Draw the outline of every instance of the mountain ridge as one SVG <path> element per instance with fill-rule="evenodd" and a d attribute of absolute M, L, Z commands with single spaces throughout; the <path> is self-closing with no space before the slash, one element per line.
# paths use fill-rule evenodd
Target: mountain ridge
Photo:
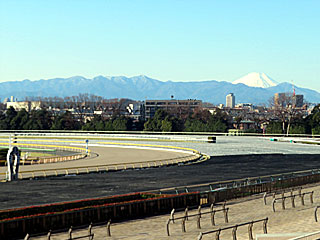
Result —
<path fill-rule="evenodd" d="M 0 97 L 2 101 L 6 98 L 13 96 L 17 97 L 20 102 L 26 97 L 36 96 L 45 97 L 61 97 L 78 95 L 80 93 L 86 93 L 98 95 L 107 98 L 128 98 L 137 100 L 154 99 L 170 99 L 172 94 L 177 99 L 198 99 L 216 104 L 225 103 L 225 96 L 231 92 L 235 93 L 236 103 L 267 104 L 269 99 L 277 92 L 292 92 L 292 84 L 288 83 L 281 83 L 276 86 L 267 88 L 257 87 L 251 87 L 241 83 L 235 84 L 230 82 L 213 80 L 201 81 L 179 82 L 167 81 L 165 82 L 142 75 L 132 77 L 118 76 L 105 77 L 100 75 L 91 79 L 80 76 L 75 76 L 67 78 L 56 78 L 45 80 L 43 79 L 35 81 L 26 80 L 0 83 Z M 305 88 L 295 87 L 296 94 L 303 94 L 308 102 L 320 102 L 320 95 L 317 91 Z"/>

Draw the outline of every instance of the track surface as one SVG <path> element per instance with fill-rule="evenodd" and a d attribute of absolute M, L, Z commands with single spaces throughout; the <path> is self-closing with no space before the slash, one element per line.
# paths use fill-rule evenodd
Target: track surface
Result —
<path fill-rule="evenodd" d="M 209 161 L 199 164 L 148 169 L 104 173 L 32 180 L 23 180 L 15 182 L 0 183 L 0 209 L 28 206 L 32 205 L 65 201 L 70 201 L 78 199 L 98 197 L 132 192 L 152 190 L 162 188 L 242 178 L 311 169 L 320 168 L 320 146 L 297 144 L 282 142 L 272 142 L 267 139 L 252 137 L 217 137 L 217 144 L 191 143 L 160 143 L 167 145 L 193 148 L 213 156 Z M 49 164 L 55 167 L 71 164 L 77 166 L 84 164 L 92 165 L 93 162 L 100 164 L 112 163 L 116 160 L 124 162 L 168 158 L 184 155 L 179 153 L 164 151 L 143 150 L 99 147 L 100 148 L 91 148 L 93 152 L 98 152 L 99 157 L 77 161 L 71 161 L 67 163 Z"/>
<path fill-rule="evenodd" d="M 163 150 L 127 148 L 107 147 L 102 146 L 100 147 L 89 147 L 92 153 L 92 157 L 87 158 L 78 160 L 47 164 L 31 165 L 20 166 L 20 171 L 40 170 L 45 169 L 64 168 L 103 165 L 119 163 L 129 163 L 143 162 L 147 161 L 168 159 L 182 157 L 190 155 L 182 152 L 167 151 Z M 7 167 L 0 167 L 0 173 L 5 173 Z"/>
<path fill-rule="evenodd" d="M 18 207 L 64 201 L 69 201 L 78 199 L 98 197 L 119 194 L 157 189 L 161 188 L 225 180 L 287 172 L 301 170 L 308 170 L 319 166 L 320 155 L 259 155 L 214 157 L 209 161 L 199 164 L 180 166 L 175 166 L 158 168 L 139 170 L 133 170 L 117 172 L 111 172 L 99 174 L 92 174 L 34 180 L 24 180 L 0 184 L 0 195 L 1 209 Z"/>

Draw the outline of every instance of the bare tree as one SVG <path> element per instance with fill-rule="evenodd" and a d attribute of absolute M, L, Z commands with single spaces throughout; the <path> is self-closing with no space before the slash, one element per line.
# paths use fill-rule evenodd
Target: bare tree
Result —
<path fill-rule="evenodd" d="M 291 125 L 293 121 L 297 119 L 302 117 L 302 109 L 295 106 L 294 99 L 294 93 L 279 93 L 269 100 L 270 106 L 276 118 L 278 118 L 282 123 L 282 127 L 283 133 L 284 133 L 288 136 L 289 134 Z"/>

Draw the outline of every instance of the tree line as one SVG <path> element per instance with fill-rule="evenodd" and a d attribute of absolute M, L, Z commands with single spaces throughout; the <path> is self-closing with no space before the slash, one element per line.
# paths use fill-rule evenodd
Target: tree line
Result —
<path fill-rule="evenodd" d="M 312 110 L 311 114 L 305 117 L 300 115 L 296 113 L 289 112 L 285 113 L 284 111 L 279 111 L 279 116 L 278 120 L 270 121 L 266 129 L 266 133 L 287 134 L 307 134 L 320 135 L 320 103 Z M 290 116 L 284 116 L 285 114 Z"/>
<path fill-rule="evenodd" d="M 55 113 L 45 108 L 40 110 L 33 110 L 28 112 L 24 109 L 17 111 L 11 107 L 4 112 L 0 112 L 0 130 L 74 130 L 97 131 L 132 131 L 130 130 L 143 131 L 172 132 L 226 132 L 233 127 L 235 120 L 221 110 L 217 109 L 215 113 L 211 114 L 208 110 L 199 109 L 195 109 L 193 113 L 180 115 L 162 110 L 157 110 L 153 118 L 145 120 L 134 120 L 129 117 L 123 116 L 118 110 L 110 117 L 106 118 L 101 115 L 94 115 L 90 120 L 86 120 L 78 115 L 67 111 L 59 113 Z M 320 104 L 313 109 L 310 115 L 305 117 L 294 113 L 287 113 L 292 115 L 291 118 L 287 117 L 279 117 L 275 120 L 268 120 L 269 124 L 267 125 L 265 133 L 288 134 L 309 134 L 320 135 Z M 284 111 L 279 111 L 282 115 Z"/>
<path fill-rule="evenodd" d="M 227 116 L 220 111 L 217 114 L 213 115 L 207 110 L 197 110 L 192 114 L 184 118 L 180 118 L 163 110 L 157 110 L 154 117 L 146 121 L 141 119 L 137 121 L 119 114 L 115 114 L 109 118 L 104 118 L 100 115 L 95 115 L 89 120 L 85 121 L 77 116 L 68 111 L 58 114 L 54 114 L 47 109 L 35 110 L 28 112 L 24 109 L 17 111 L 12 107 L 11 107 L 4 112 L 0 112 L 0 130 L 75 130 L 98 131 L 129 131 L 133 130 L 140 131 L 152 131 L 175 132 L 185 131 L 188 132 L 226 132 L 228 127 Z"/>

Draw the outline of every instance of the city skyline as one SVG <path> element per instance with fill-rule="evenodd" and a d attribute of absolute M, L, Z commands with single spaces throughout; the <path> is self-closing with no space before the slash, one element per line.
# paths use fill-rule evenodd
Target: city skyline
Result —
<path fill-rule="evenodd" d="M 186 2 L 176 1 L 149 2 L 145 1 L 64 1 L 44 2 L 35 0 L 15 1 L 0 0 L 0 26 L 1 30 L 0 45 L 0 82 L 8 81 L 35 80 L 79 75 L 90 78 L 100 75 L 107 76 L 129 76 L 144 75 L 163 81 L 193 81 L 214 80 L 231 82 L 251 72 L 264 72 L 279 82 L 293 82 L 299 86 L 320 91 L 319 79 L 320 73 L 319 63 L 320 49 L 317 42 L 320 36 L 319 28 L 320 18 L 317 10 L 320 6 L 320 2 L 313 0 L 303 1 L 232 1 L 224 2 L 216 1 Z"/>

